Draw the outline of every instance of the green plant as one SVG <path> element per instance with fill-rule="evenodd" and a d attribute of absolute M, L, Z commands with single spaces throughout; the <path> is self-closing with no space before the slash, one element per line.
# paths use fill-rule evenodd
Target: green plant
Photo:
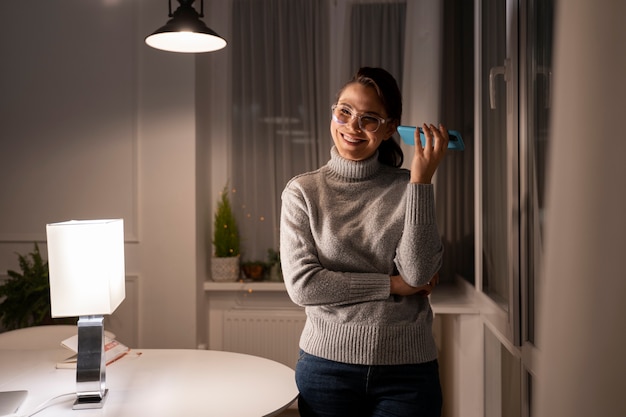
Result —
<path fill-rule="evenodd" d="M 33 252 L 26 255 L 18 255 L 21 273 L 11 270 L 6 271 L 9 277 L 0 287 L 0 319 L 4 327 L 8 330 L 44 324 L 54 324 L 51 316 L 48 262 L 42 259 L 37 243 L 35 243 Z"/>
<path fill-rule="evenodd" d="M 280 260 L 280 252 L 269 247 L 268 252 L 268 263 L 270 271 L 270 279 L 279 281 L 283 281 L 282 272 L 282 268 Z"/>
<path fill-rule="evenodd" d="M 259 260 L 252 261 L 247 261 L 242 263 L 241 267 L 246 277 L 250 279 L 257 279 L 255 280 L 263 279 L 268 271 L 270 266 L 269 264 L 263 261 Z"/>
<path fill-rule="evenodd" d="M 221 198 L 218 202 L 214 218 L 213 242 L 216 257 L 233 257 L 240 255 L 240 238 L 237 223 L 231 207 L 228 189 L 226 184 L 221 194 Z"/>
<path fill-rule="evenodd" d="M 279 251 L 277 251 L 269 247 L 268 252 L 268 262 L 270 266 L 277 265 L 280 267 L 280 255 Z"/>

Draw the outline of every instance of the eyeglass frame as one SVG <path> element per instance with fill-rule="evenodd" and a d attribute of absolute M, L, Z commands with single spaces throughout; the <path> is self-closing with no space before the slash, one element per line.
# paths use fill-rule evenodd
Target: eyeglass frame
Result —
<path fill-rule="evenodd" d="M 393 120 L 391 117 L 386 119 L 371 113 L 358 113 L 356 112 L 348 106 L 337 104 L 331 105 L 332 120 L 341 125 L 345 125 L 351 122 L 356 118 L 359 129 L 366 132 L 371 133 L 375 133 L 379 130 L 381 126 Z M 375 130 L 371 131 L 363 128 L 361 124 L 362 120 L 365 116 L 373 118 L 379 121 L 378 125 Z M 349 122 L 341 122 L 336 116 L 334 110 L 339 107 L 349 110 L 351 114 Z"/>

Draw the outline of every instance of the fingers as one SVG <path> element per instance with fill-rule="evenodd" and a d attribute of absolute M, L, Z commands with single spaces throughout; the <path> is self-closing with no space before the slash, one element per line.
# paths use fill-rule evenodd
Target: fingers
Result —
<path fill-rule="evenodd" d="M 439 151 L 445 154 L 447 150 L 448 145 L 449 141 L 449 137 L 447 129 L 441 124 L 439 124 L 439 126 L 437 130 L 436 131 L 437 139 L 437 143 Z"/>
<path fill-rule="evenodd" d="M 422 127 L 423 133 L 424 131 L 425 141 L 424 148 L 429 149 L 429 150 L 433 148 L 433 133 L 431 129 L 432 123 L 429 127 L 425 122 Z"/>
<path fill-rule="evenodd" d="M 448 133 L 444 126 L 440 123 L 439 128 L 432 124 L 423 123 L 422 128 L 424 139 L 424 144 L 422 145 L 418 137 L 417 128 L 415 135 L 415 141 L 414 156 L 411 165 L 411 182 L 415 183 L 430 184 L 433 176 L 439 164 L 443 158 L 446 152 L 449 140 Z"/>
<path fill-rule="evenodd" d="M 390 276 L 390 294 L 400 295 L 404 296 L 408 296 L 416 294 L 424 296 L 430 295 L 434 289 L 435 286 L 438 282 L 439 278 L 439 274 L 437 272 L 426 285 L 422 285 L 418 287 L 415 287 L 408 285 L 400 275 Z"/>
<path fill-rule="evenodd" d="M 439 273 L 437 272 L 425 286 L 419 291 L 418 292 L 419 295 L 426 296 L 430 295 L 439 281 Z"/>
<path fill-rule="evenodd" d="M 438 284 L 439 280 L 439 273 L 437 272 L 431 279 L 428 283 L 428 285 L 434 286 Z"/>
<path fill-rule="evenodd" d="M 440 123 L 438 127 L 432 124 L 429 125 L 425 123 L 421 126 L 424 133 L 425 141 L 423 149 L 436 151 L 438 153 L 445 152 L 447 149 L 449 138 L 448 132 L 446 128 Z M 418 142 L 418 138 L 416 137 L 416 144 Z M 420 141 L 420 149 L 422 147 Z M 416 128 L 416 135 L 418 134 Z"/>

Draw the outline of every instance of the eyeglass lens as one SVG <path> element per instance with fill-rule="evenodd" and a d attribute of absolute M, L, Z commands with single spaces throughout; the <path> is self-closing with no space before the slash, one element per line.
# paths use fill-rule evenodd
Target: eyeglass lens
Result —
<path fill-rule="evenodd" d="M 380 120 L 372 115 L 364 114 L 359 114 L 355 115 L 351 109 L 347 107 L 341 106 L 333 106 L 333 117 L 336 122 L 342 124 L 346 124 L 352 121 L 353 118 L 356 117 L 358 121 L 359 128 L 372 133 L 377 131 L 380 125 Z"/>

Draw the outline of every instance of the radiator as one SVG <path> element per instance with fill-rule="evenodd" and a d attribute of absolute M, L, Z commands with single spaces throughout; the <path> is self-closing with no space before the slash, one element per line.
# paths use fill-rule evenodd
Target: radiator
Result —
<path fill-rule="evenodd" d="M 223 335 L 224 350 L 264 357 L 284 364 L 295 369 L 299 349 L 298 345 L 300 336 L 305 322 L 305 315 L 303 311 L 290 311 L 252 309 L 233 309 L 224 312 Z"/>

